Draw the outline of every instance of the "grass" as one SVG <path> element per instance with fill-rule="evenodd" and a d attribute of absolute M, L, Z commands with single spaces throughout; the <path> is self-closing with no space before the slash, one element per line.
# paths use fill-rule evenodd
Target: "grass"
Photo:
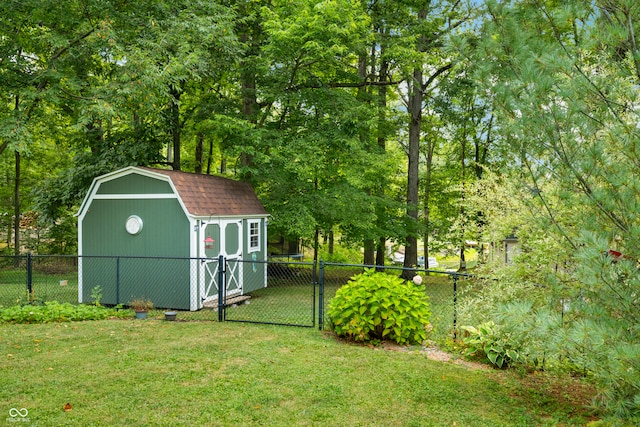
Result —
<path fill-rule="evenodd" d="M 78 295 L 77 272 L 52 274 L 34 272 L 32 278 L 32 288 L 36 299 L 43 301 L 53 301 L 74 303 L 78 303 Z M 0 270 L 0 306 L 8 307 L 16 304 L 17 300 L 26 299 L 27 294 L 26 281 L 26 272 L 22 271 L 8 270 Z"/>
<path fill-rule="evenodd" d="M 72 425 L 95 426 L 126 425 L 200 425 L 223 426 L 231 425 L 308 426 L 312 425 L 447 426 L 533 426 L 584 425 L 587 420 L 585 411 L 568 399 L 556 400 L 551 386 L 529 385 L 513 373 L 489 370 L 474 370 L 458 365 L 433 361 L 418 352 L 393 352 L 340 343 L 327 334 L 311 329 L 233 323 L 109 320 L 105 321 L 36 325 L 0 325 L 0 410 L 7 414 L 11 408 L 27 408 L 30 425 Z M 72 406 L 70 412 L 62 409 L 67 402 Z"/>
<path fill-rule="evenodd" d="M 307 326 L 311 327 L 317 324 L 314 307 L 317 303 L 318 291 L 317 286 L 310 284 L 285 283 L 282 279 L 278 281 L 271 281 L 268 287 L 251 293 L 251 299 L 248 304 L 234 306 L 226 308 L 226 320 L 237 320 L 274 323 L 290 325 Z"/>

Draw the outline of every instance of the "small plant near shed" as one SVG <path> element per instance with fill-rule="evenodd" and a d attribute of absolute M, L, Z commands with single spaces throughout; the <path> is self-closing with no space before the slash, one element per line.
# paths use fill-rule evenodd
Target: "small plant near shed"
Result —
<path fill-rule="evenodd" d="M 398 277 L 384 273 L 376 273 L 374 269 L 368 269 L 363 273 L 355 276 L 344 286 L 339 289 L 331 301 L 327 312 L 331 326 L 337 335 L 358 341 L 377 343 L 384 339 L 392 340 L 400 344 L 421 344 L 426 338 L 430 315 L 428 299 L 422 287 L 410 283 Z"/>
<path fill-rule="evenodd" d="M 95 286 L 92 290 L 91 294 L 91 298 L 95 306 L 101 306 L 101 302 L 103 294 L 103 290 L 102 290 L 101 286 Z"/>
<path fill-rule="evenodd" d="M 129 305 L 133 309 L 137 312 L 145 312 L 150 310 L 153 309 L 153 304 L 151 300 L 143 298 L 136 298 L 131 301 Z"/>
<path fill-rule="evenodd" d="M 144 298 L 134 298 L 129 304 L 130 307 L 135 310 L 136 318 L 141 319 L 147 319 L 147 312 L 153 308 L 153 304 L 151 300 Z"/>

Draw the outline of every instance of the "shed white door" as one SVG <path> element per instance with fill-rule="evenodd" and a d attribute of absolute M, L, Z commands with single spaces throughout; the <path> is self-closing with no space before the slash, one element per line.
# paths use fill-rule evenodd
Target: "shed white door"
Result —
<path fill-rule="evenodd" d="M 205 256 L 201 265 L 201 278 L 203 285 L 201 298 L 204 303 L 218 298 L 218 256 L 223 255 L 226 261 L 226 266 L 222 266 L 226 271 L 225 277 L 227 296 L 231 296 L 242 292 L 242 255 L 242 220 L 218 220 L 214 221 L 203 221 L 201 228 L 202 232 L 200 241 L 201 251 Z M 204 242 L 210 237 L 215 242 L 211 243 Z"/>

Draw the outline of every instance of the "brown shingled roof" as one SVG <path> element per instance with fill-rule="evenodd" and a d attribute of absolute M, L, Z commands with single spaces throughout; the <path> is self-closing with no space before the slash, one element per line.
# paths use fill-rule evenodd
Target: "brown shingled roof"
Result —
<path fill-rule="evenodd" d="M 170 178 L 189 213 L 196 216 L 231 215 L 237 216 L 252 215 L 263 215 L 268 214 L 257 197 L 252 187 L 249 183 L 237 181 L 217 176 L 189 173 L 178 171 L 157 169 L 142 167 L 141 169 L 166 175 Z"/>

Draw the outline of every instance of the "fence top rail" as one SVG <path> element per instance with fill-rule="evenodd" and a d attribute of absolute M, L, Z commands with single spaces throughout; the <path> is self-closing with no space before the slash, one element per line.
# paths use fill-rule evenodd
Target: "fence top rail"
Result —
<path fill-rule="evenodd" d="M 320 264 L 325 266 L 348 267 L 366 268 L 379 269 L 390 270 L 411 271 L 429 273 L 435 273 L 458 277 L 465 277 L 470 278 L 475 276 L 471 274 L 454 271 L 438 270 L 420 268 L 396 266 L 378 265 L 356 264 L 325 262 L 321 260 Z"/>
<path fill-rule="evenodd" d="M 14 258 L 25 259 L 29 257 L 34 259 L 39 258 L 56 258 L 83 259 L 136 259 L 159 260 L 183 260 L 206 261 L 218 261 L 220 257 L 190 257 L 168 256 L 147 256 L 125 255 L 44 255 L 23 254 L 19 255 L 0 255 L 0 259 L 16 259 Z M 298 261 L 276 260 L 259 260 L 243 259 L 223 258 L 227 261 L 235 261 L 249 263 L 274 264 L 282 265 L 303 266 L 313 266 L 315 263 L 311 261 Z"/>
<path fill-rule="evenodd" d="M 10 255 L 0 255 L 0 259 L 24 259 L 29 257 L 34 258 L 54 258 L 119 259 L 178 260 L 205 261 L 217 261 L 220 257 L 189 257 L 167 256 L 147 256 L 125 255 L 80 255 L 48 254 L 38 255 L 27 253 L 28 254 Z M 416 267 L 407 267 L 391 265 L 380 265 L 358 264 L 327 262 L 319 259 L 319 266 L 326 266 L 365 268 L 405 271 L 413 271 L 417 273 L 427 273 L 442 274 L 454 277 L 472 278 L 477 276 L 472 274 L 455 271 L 428 269 Z M 225 258 L 226 261 L 235 261 L 247 263 L 272 264 L 302 266 L 313 266 L 317 263 L 313 261 L 268 260 L 231 259 Z"/>

